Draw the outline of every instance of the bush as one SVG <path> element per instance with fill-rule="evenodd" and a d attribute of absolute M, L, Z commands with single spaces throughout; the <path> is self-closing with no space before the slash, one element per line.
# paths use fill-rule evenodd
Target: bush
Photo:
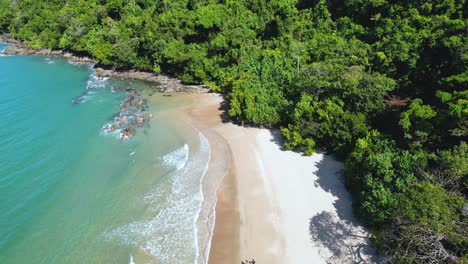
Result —
<path fill-rule="evenodd" d="M 395 211 L 394 220 L 385 232 L 378 242 L 386 254 L 391 258 L 393 263 L 458 263 L 459 259 L 468 253 L 466 246 L 468 242 L 466 227 L 468 223 L 462 212 L 464 202 L 463 198 L 455 194 L 448 192 L 442 188 L 431 184 L 427 182 L 423 182 L 414 186 L 414 187 L 399 195 L 398 207 Z"/>
<path fill-rule="evenodd" d="M 281 130 L 282 134 L 285 139 L 285 143 L 284 145 L 285 149 L 290 150 L 299 149 L 303 150 L 305 155 L 311 156 L 315 151 L 315 142 L 310 138 L 303 138 L 298 131 L 292 130 L 289 128 L 282 128 Z"/>
<path fill-rule="evenodd" d="M 382 136 L 376 131 L 370 131 L 365 138 L 358 139 L 354 149 L 345 161 L 345 183 L 357 199 L 355 204 L 358 214 L 368 223 L 377 227 L 389 222 L 392 219 L 398 203 L 398 195 L 406 190 L 410 185 L 416 181 L 414 173 L 415 166 L 418 164 L 417 157 L 412 156 L 408 151 L 402 151 L 395 148 L 395 143 L 391 140 Z"/>

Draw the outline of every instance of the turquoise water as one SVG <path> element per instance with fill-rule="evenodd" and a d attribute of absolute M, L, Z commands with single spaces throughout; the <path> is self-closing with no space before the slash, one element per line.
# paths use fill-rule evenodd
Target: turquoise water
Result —
<path fill-rule="evenodd" d="M 196 224 L 202 197 L 200 182 L 205 172 L 209 156 L 209 148 L 206 139 L 195 130 L 180 126 L 168 112 L 184 102 L 176 98 L 164 97 L 154 93 L 153 88 L 140 83 L 104 79 L 95 77 L 89 65 L 72 65 L 63 59 L 34 56 L 1 56 L 0 64 L 0 263 L 131 263 L 195 263 L 199 254 Z M 116 133 L 103 133 L 103 127 L 114 119 L 119 111 L 119 104 L 126 97 L 126 87 L 137 88 L 149 102 L 149 111 L 153 116 L 142 128 L 138 128 L 135 137 L 126 141 L 121 141 Z M 82 96 L 78 105 L 71 102 L 78 96 Z"/>

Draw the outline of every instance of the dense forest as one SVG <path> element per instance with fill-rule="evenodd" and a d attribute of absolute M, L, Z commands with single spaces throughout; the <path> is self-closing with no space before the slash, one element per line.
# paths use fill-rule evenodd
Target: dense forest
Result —
<path fill-rule="evenodd" d="M 35 48 L 63 49 L 94 57 L 101 66 L 117 69 L 136 69 L 175 76 L 188 84 L 204 83 L 213 90 L 225 94 L 229 105 L 228 114 L 240 124 L 280 128 L 286 140 L 285 148 L 312 154 L 317 147 L 335 155 L 345 161 L 344 181 L 354 198 L 355 214 L 372 230 L 375 247 L 394 263 L 468 263 L 468 205 L 467 201 L 468 167 L 468 79 L 467 4 L 462 0 L 234 0 L 0 0 L 0 32 L 7 33 Z"/>

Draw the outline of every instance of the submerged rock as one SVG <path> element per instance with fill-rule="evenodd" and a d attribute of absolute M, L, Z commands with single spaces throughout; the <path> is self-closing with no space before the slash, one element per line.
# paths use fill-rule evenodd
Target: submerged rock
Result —
<path fill-rule="evenodd" d="M 144 120 L 145 122 L 144 115 L 141 115 L 137 117 L 136 120 L 137 125 L 141 127 L 142 125 L 143 127 Z"/>
<path fill-rule="evenodd" d="M 123 130 L 122 131 L 120 137 L 122 141 L 127 140 L 134 136 L 135 134 L 135 130 L 130 128 L 127 128 Z"/>
<path fill-rule="evenodd" d="M 72 104 L 79 104 L 83 102 L 84 102 L 85 98 L 85 96 L 81 95 L 80 96 L 76 96 L 72 101 Z"/>
<path fill-rule="evenodd" d="M 105 126 L 103 129 L 106 132 L 114 132 L 118 130 L 120 131 L 119 138 L 123 141 L 127 140 L 135 136 L 136 132 L 136 127 L 143 127 L 147 119 L 145 115 L 145 111 L 147 108 L 147 101 L 141 98 L 140 93 L 136 90 L 132 88 L 127 88 L 126 91 L 127 95 L 120 103 L 119 112 L 111 124 Z"/>

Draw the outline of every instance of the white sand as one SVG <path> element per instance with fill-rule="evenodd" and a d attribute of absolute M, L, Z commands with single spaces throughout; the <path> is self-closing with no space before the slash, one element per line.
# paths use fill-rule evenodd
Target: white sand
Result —
<path fill-rule="evenodd" d="M 361 262 L 372 263 L 373 250 L 369 246 L 368 234 L 358 225 L 352 215 L 351 198 L 340 179 L 339 173 L 343 165 L 330 156 L 319 154 L 307 157 L 295 152 L 281 150 L 281 138 L 277 132 L 273 133 L 266 129 L 248 128 L 221 122 L 219 106 L 222 101 L 220 96 L 213 94 L 197 94 L 192 96 L 194 103 L 187 111 L 203 128 L 204 133 L 215 133 L 225 139 L 216 141 L 213 145 L 226 144 L 230 151 L 230 163 L 229 170 L 218 193 L 218 203 L 216 207 L 216 222 L 209 261 L 211 263 L 238 263 L 242 260 L 255 258 L 258 264 L 290 263 L 294 264 L 309 263 L 352 263 Z"/>
<path fill-rule="evenodd" d="M 282 151 L 277 141 L 281 139 L 277 132 L 274 136 L 269 130 L 260 130 L 257 135 L 257 145 L 260 152 L 259 163 L 263 163 L 265 170 L 264 178 L 272 192 L 271 199 L 279 205 L 282 231 L 286 242 L 286 263 L 353 263 L 365 260 L 371 262 L 369 254 L 373 253 L 369 245 L 367 234 L 361 226 L 355 224 L 351 209 L 351 198 L 340 179 L 340 171 L 343 165 L 332 157 L 321 154 L 315 154 L 309 157 L 290 151 Z"/>

